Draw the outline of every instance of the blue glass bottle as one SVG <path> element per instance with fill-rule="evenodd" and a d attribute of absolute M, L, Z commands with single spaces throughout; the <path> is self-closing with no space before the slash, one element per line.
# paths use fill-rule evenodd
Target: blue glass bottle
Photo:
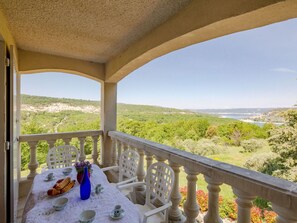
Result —
<path fill-rule="evenodd" d="M 86 200 L 90 197 L 91 189 L 91 185 L 90 180 L 88 174 L 88 168 L 86 165 L 84 168 L 84 173 L 82 183 L 80 185 L 80 196 L 82 200 Z"/>

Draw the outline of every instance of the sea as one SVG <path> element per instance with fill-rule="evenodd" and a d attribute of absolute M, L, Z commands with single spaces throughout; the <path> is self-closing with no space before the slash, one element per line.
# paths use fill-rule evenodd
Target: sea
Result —
<path fill-rule="evenodd" d="M 265 122 L 257 121 L 255 121 L 251 119 L 252 117 L 260 115 L 267 112 L 275 110 L 275 108 L 238 108 L 234 109 L 197 109 L 191 110 L 198 113 L 203 113 L 218 116 L 222 118 L 229 118 L 251 123 L 261 126 L 262 126 L 266 123 Z"/>

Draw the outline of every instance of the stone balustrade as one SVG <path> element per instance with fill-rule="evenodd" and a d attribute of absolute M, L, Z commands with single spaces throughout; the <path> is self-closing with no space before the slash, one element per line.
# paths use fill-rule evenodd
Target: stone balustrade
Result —
<path fill-rule="evenodd" d="M 92 159 L 95 164 L 99 165 L 98 159 L 99 157 L 98 146 L 98 141 L 101 135 L 102 140 L 103 131 L 99 130 L 97 131 L 87 131 L 69 132 L 61 133 L 43 134 L 21 135 L 19 138 L 19 142 L 22 143 L 27 142 L 30 148 L 30 161 L 28 165 L 29 170 L 29 174 L 27 177 L 28 180 L 32 180 L 37 174 L 37 169 L 39 165 L 37 158 L 37 146 L 40 141 L 45 141 L 49 144 L 49 148 L 53 148 L 57 140 L 63 140 L 67 146 L 73 138 L 77 138 L 79 141 L 79 160 L 82 161 L 86 158 L 84 147 L 85 145 L 85 141 L 86 137 L 91 137 L 93 141 Z"/>
<path fill-rule="evenodd" d="M 140 165 L 137 172 L 138 180 L 143 181 L 145 173 L 144 159 L 148 167 L 153 161 L 153 157 L 159 161 L 167 161 L 174 171 L 176 179 L 171 197 L 172 202 L 172 206 L 169 212 L 169 222 L 196 222 L 196 218 L 199 213 L 199 207 L 196 198 L 197 174 L 203 174 L 208 185 L 208 206 L 209 204 L 208 212 L 204 218 L 204 222 L 209 223 L 220 223 L 222 220 L 219 215 L 219 201 L 220 185 L 225 184 L 230 185 L 233 189 L 234 194 L 237 196 L 236 202 L 238 206 L 238 222 L 243 223 L 251 223 L 250 214 L 253 200 L 258 196 L 263 198 L 271 202 L 274 211 L 278 214 L 277 223 L 297 223 L 297 184 L 257 172 L 221 162 L 215 161 L 208 158 L 192 154 L 184 151 L 136 137 L 123 133 L 115 131 L 111 131 L 107 133 L 113 142 L 113 160 L 117 160 L 122 151 L 128 148 L 137 150 L 141 155 Z M 187 174 L 187 185 L 188 191 L 186 200 L 184 204 L 184 212 L 186 216 L 183 216 L 178 207 L 181 200 L 181 195 L 179 189 L 179 173 L 182 166 Z"/>

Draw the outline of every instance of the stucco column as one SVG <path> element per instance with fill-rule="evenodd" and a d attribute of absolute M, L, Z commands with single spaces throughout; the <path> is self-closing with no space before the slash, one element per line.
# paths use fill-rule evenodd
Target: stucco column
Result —
<path fill-rule="evenodd" d="M 108 131 L 112 131 L 116 130 L 117 105 L 117 84 L 115 83 L 102 83 L 101 88 L 101 128 L 104 132 L 101 154 L 101 161 L 103 166 L 110 166 L 112 163 L 112 142 L 111 138 L 107 136 Z"/>

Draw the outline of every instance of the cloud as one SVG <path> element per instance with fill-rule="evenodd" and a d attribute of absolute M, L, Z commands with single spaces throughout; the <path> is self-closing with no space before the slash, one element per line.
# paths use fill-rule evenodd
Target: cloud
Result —
<path fill-rule="evenodd" d="M 297 73 L 297 71 L 292 69 L 286 68 L 276 68 L 272 69 L 272 71 L 286 73 Z"/>

